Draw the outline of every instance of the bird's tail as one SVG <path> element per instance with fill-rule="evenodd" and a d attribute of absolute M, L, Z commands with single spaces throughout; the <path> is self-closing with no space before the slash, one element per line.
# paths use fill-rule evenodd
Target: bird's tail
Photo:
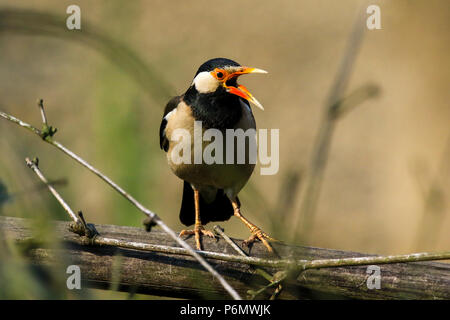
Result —
<path fill-rule="evenodd" d="M 205 201 L 200 192 L 200 216 L 202 224 L 214 221 L 227 221 L 234 213 L 234 211 L 230 201 L 222 189 L 217 190 L 216 198 L 212 202 L 208 203 Z M 180 219 L 183 224 L 187 226 L 193 225 L 195 222 L 195 214 L 194 191 L 188 182 L 184 181 L 183 197 L 180 212 Z"/>

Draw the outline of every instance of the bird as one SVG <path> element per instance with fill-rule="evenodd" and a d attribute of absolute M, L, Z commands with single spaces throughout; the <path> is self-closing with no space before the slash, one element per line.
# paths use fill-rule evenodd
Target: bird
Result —
<path fill-rule="evenodd" d="M 243 244 L 248 246 L 259 239 L 270 253 L 274 251 L 269 241 L 276 241 L 241 214 L 241 205 L 238 194 L 248 181 L 256 165 L 249 161 L 248 151 L 250 142 L 245 142 L 246 155 L 244 163 L 219 161 L 215 163 L 195 162 L 193 158 L 196 151 L 195 143 L 190 138 L 183 142 L 176 133 L 182 130 L 195 137 L 196 123 L 201 123 L 201 134 L 210 128 L 222 133 L 230 129 L 239 130 L 256 129 L 256 124 L 250 104 L 264 110 L 260 102 L 244 86 L 237 83 L 237 78 L 244 74 L 268 73 L 261 69 L 243 66 L 233 60 L 225 58 L 214 58 L 203 63 L 198 69 L 191 84 L 184 94 L 172 98 L 165 107 L 159 131 L 161 149 L 167 153 L 167 161 L 172 172 L 183 181 L 183 193 L 179 219 L 186 226 L 194 225 L 194 229 L 181 231 L 179 236 L 195 236 L 196 249 L 202 250 L 202 236 L 215 237 L 212 232 L 203 228 L 206 223 L 216 221 L 225 221 L 234 216 L 238 218 L 250 229 L 251 235 Z M 180 149 L 179 144 L 183 144 L 183 153 L 188 161 L 177 161 L 174 157 L 175 150 Z M 201 151 L 208 145 L 208 141 L 201 141 Z M 227 154 L 226 146 L 222 146 L 223 150 L 215 150 L 219 153 Z M 236 140 L 225 138 L 225 145 Z"/>

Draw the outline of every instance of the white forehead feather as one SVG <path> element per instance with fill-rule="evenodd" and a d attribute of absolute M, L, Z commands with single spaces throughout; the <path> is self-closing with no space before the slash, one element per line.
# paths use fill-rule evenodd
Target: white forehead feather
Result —
<path fill-rule="evenodd" d="M 205 72 L 201 72 L 194 78 L 193 83 L 198 92 L 203 93 L 210 93 L 215 91 L 219 85 L 219 81 L 210 74 L 210 72 L 204 71 Z"/>

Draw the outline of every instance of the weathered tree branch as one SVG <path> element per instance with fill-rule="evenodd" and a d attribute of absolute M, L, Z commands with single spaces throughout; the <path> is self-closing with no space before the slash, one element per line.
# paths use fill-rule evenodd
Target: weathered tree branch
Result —
<path fill-rule="evenodd" d="M 382 256 L 375 256 L 352 258 L 313 260 L 281 259 L 263 259 L 250 257 L 230 239 L 218 225 L 213 229 L 224 238 L 224 239 L 240 256 L 225 255 L 213 252 L 198 251 L 197 253 L 208 258 L 231 262 L 239 262 L 251 265 L 276 268 L 287 268 L 291 270 L 303 271 L 309 269 L 314 269 L 347 266 L 352 266 L 378 264 L 399 263 L 450 259 L 450 251 L 434 253 L 415 253 L 402 255 Z M 148 251 L 187 255 L 192 253 L 184 248 L 173 247 L 126 241 L 101 237 L 97 233 L 89 237 L 92 244 L 117 246 L 118 247 Z M 75 223 L 80 224 L 85 228 L 83 235 L 87 234 L 87 225 L 81 213 L 79 218 L 75 215 L 73 211 L 54 188 L 48 184 L 48 181 L 37 166 L 38 160 L 32 161 L 26 157 L 26 163 L 48 187 L 51 192 L 66 211 Z M 73 224 L 70 229 L 74 231 Z"/>
<path fill-rule="evenodd" d="M 118 254 L 122 255 L 122 261 L 118 285 L 121 290 L 176 297 L 230 298 L 227 293 L 217 280 L 201 268 L 191 256 L 181 248 L 174 247 L 178 244 L 168 235 L 157 230 L 148 233 L 138 228 L 103 225 L 95 225 L 103 238 L 133 243 L 145 243 L 156 248 L 166 247 L 177 249 L 172 252 L 148 252 L 127 248 L 118 248 L 107 244 L 92 246 L 86 246 L 83 238 L 68 231 L 68 222 L 55 222 L 55 228 L 64 245 L 64 249 L 59 250 L 43 247 L 37 239 L 32 239 L 30 229 L 26 226 L 30 221 L 18 218 L 0 217 L 0 232 L 10 239 L 14 239 L 28 248 L 28 255 L 32 263 L 41 266 L 61 264 L 61 272 L 65 273 L 67 265 L 75 264 L 80 266 L 85 287 L 109 287 L 112 277 L 112 268 L 114 256 Z M 283 299 L 342 297 L 364 299 L 450 299 L 450 264 L 430 262 L 399 263 L 381 265 L 381 289 L 368 289 L 366 283 L 368 276 L 366 266 L 349 266 L 334 268 L 310 269 L 303 271 L 297 279 L 287 279 L 279 296 Z M 256 291 L 267 284 L 267 280 L 248 265 L 248 261 L 224 261 L 210 258 L 224 256 L 239 257 L 228 254 L 235 252 L 225 240 L 204 239 L 205 252 L 203 254 L 214 267 L 241 296 L 246 297 L 248 289 Z M 362 254 L 357 253 L 307 247 L 289 246 L 279 243 L 273 243 L 274 247 L 282 257 L 282 261 L 328 260 L 335 261 L 350 257 L 361 259 Z M 254 261 L 271 261 L 270 256 L 259 242 L 250 249 Z M 269 297 L 272 293 L 266 289 L 259 298 Z M 269 272 L 274 273 L 278 270 L 265 266 Z M 242 245 L 242 240 L 233 239 L 238 245 Z M 188 239 L 189 244 L 193 244 L 193 239 Z M 320 267 L 316 262 L 314 268 Z"/>

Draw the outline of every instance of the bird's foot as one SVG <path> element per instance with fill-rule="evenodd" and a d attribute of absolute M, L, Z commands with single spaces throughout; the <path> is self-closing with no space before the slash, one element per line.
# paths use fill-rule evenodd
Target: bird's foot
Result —
<path fill-rule="evenodd" d="M 254 242 L 257 240 L 259 240 L 262 242 L 269 252 L 273 253 L 273 249 L 268 240 L 272 241 L 276 241 L 278 240 L 272 238 L 260 229 L 258 227 L 254 227 L 251 231 L 252 235 L 246 240 L 242 243 L 244 244 L 242 245 L 249 246 Z"/>
<path fill-rule="evenodd" d="M 195 237 L 197 250 L 202 250 L 201 241 L 201 236 L 203 235 L 207 236 L 211 238 L 215 238 L 216 237 L 212 231 L 206 230 L 201 225 L 199 226 L 195 226 L 194 230 L 182 230 L 179 235 L 179 237 L 181 237 L 187 235 L 194 235 Z"/>

